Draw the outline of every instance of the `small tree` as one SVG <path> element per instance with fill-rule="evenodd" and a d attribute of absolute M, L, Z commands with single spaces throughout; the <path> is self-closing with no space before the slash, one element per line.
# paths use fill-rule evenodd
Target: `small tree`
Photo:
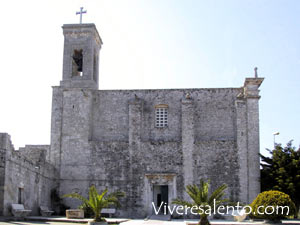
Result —
<path fill-rule="evenodd" d="M 260 155 L 262 160 L 261 167 L 262 165 L 261 176 L 261 187 L 262 191 L 273 190 L 277 190 L 285 193 L 289 195 L 295 204 L 298 212 L 300 204 L 300 147 L 297 151 L 296 148 L 292 146 L 292 141 L 290 141 L 284 149 L 280 144 L 277 144 L 274 150 L 269 150 L 271 157 Z"/>
<path fill-rule="evenodd" d="M 228 202 L 228 199 L 223 199 L 225 192 L 224 192 L 227 187 L 228 186 L 224 184 L 220 186 L 209 196 L 209 188 L 210 182 L 204 182 L 201 178 L 199 186 L 195 185 L 187 185 L 185 190 L 190 197 L 192 201 L 192 202 L 185 201 L 180 199 L 174 199 L 172 203 L 175 204 L 190 207 L 192 208 L 193 206 L 198 208 L 197 212 L 200 216 L 200 220 L 198 224 L 199 225 L 208 225 L 210 224 L 207 218 L 209 216 L 205 213 L 207 209 L 212 208 L 214 204 L 214 199 L 215 201 L 215 205 L 217 206 L 224 202 Z M 203 209 L 204 210 L 199 210 L 199 208 Z"/>
<path fill-rule="evenodd" d="M 64 195 L 63 197 L 74 198 L 81 200 L 85 205 L 91 208 L 94 214 L 94 221 L 98 222 L 105 221 L 104 218 L 101 218 L 101 210 L 112 205 L 118 207 L 120 206 L 119 199 L 120 198 L 125 196 L 125 194 L 124 193 L 119 191 L 106 195 L 108 191 L 106 188 L 101 194 L 98 194 L 98 193 L 95 186 L 94 185 L 90 187 L 89 192 L 89 197 L 88 199 L 84 197 L 77 193 L 73 193 Z"/>

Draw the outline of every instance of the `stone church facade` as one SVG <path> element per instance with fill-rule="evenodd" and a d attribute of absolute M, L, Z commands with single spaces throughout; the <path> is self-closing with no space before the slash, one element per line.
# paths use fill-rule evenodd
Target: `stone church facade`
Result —
<path fill-rule="evenodd" d="M 145 217 L 153 213 L 152 202 L 157 205 L 162 201 L 171 203 L 172 199 L 185 196 L 184 187 L 189 184 L 199 184 L 201 178 L 210 179 L 212 189 L 224 183 L 228 185 L 227 196 L 233 200 L 248 203 L 252 201 L 260 191 L 259 144 L 259 88 L 264 78 L 246 78 L 244 86 L 236 88 L 165 89 L 157 90 L 98 90 L 99 74 L 99 57 L 102 41 L 94 24 L 69 24 L 63 26 L 64 41 L 63 76 L 59 86 L 53 87 L 51 130 L 51 145 L 26 146 L 18 151 L 14 150 L 8 134 L 4 133 L 0 134 L 0 213 L 8 216 L 10 204 L 19 202 L 24 204 L 26 208 L 33 210 L 32 214 L 38 214 L 38 207 L 43 204 L 54 208 L 51 193 L 55 190 L 61 195 L 75 191 L 82 194 L 87 194 L 89 187 L 94 184 L 100 191 L 107 188 L 111 191 L 120 190 L 125 192 L 126 196 L 122 201 L 122 207 L 117 210 L 117 215 L 125 217 Z M 65 199 L 63 203 L 73 208 L 79 205 L 78 200 Z"/>

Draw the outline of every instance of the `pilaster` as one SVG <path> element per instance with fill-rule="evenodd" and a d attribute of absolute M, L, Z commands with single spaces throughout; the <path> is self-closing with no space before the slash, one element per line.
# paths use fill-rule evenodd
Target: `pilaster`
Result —
<path fill-rule="evenodd" d="M 259 154 L 260 150 L 259 141 L 259 101 L 260 97 L 259 92 L 259 88 L 264 79 L 256 77 L 254 78 L 246 78 L 243 89 L 243 92 L 239 94 L 236 101 L 237 119 L 237 143 L 238 153 L 240 165 L 239 177 L 240 181 L 240 201 L 246 201 L 246 203 L 251 203 L 256 197 L 260 192 L 260 163 Z"/>
<path fill-rule="evenodd" d="M 246 102 L 243 98 L 239 98 L 235 101 L 236 115 L 236 134 L 237 146 L 237 150 L 239 165 L 239 185 L 240 183 L 239 189 L 240 187 L 239 194 L 239 201 L 243 202 L 244 203 L 248 203 L 249 201 L 249 192 L 248 188 L 249 182 L 248 160 L 247 131 L 247 123 Z"/>
<path fill-rule="evenodd" d="M 0 215 L 4 215 L 5 211 L 7 211 L 4 206 L 5 190 L 5 184 L 6 168 L 7 164 L 6 159 L 7 161 L 9 157 L 8 156 L 10 153 L 12 147 L 10 135 L 9 135 L 6 133 L 0 133 Z"/>
<path fill-rule="evenodd" d="M 139 183 L 135 183 L 135 182 L 139 182 L 139 179 L 134 179 L 134 175 L 139 173 L 138 168 L 139 164 L 137 155 L 138 156 L 140 154 L 141 144 L 142 119 L 143 115 L 143 100 L 142 100 L 137 97 L 129 102 L 129 131 L 128 129 L 129 137 L 129 172 L 128 176 L 131 184 L 130 193 L 128 193 L 130 200 L 130 204 L 131 214 L 134 214 L 135 201 L 134 200 L 137 196 L 138 189 L 136 189 L 140 186 Z"/>
<path fill-rule="evenodd" d="M 183 169 L 184 185 L 185 187 L 190 184 L 194 183 L 193 169 L 194 163 L 193 165 L 194 140 L 195 142 L 194 120 L 194 103 L 192 99 L 190 98 L 186 98 L 182 100 L 181 108 L 182 122 L 182 141 L 183 163 Z M 184 198 L 188 198 L 187 194 L 185 194 Z"/>

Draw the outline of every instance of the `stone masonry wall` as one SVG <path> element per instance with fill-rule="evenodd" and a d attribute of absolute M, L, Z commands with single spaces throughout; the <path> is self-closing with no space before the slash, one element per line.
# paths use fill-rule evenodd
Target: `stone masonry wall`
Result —
<path fill-rule="evenodd" d="M 9 135 L 1 133 L 0 136 L 1 144 L 0 142 L 1 151 L 5 151 L 5 165 L 4 194 L 4 198 L 0 205 L 3 205 L 3 215 L 10 215 L 11 204 L 18 202 L 19 189 L 22 189 L 22 202 L 25 208 L 32 210 L 32 215 L 39 215 L 39 206 L 43 205 L 51 207 L 51 203 L 50 194 L 52 189 L 57 187 L 56 186 L 55 178 L 57 177 L 54 167 L 45 161 L 46 151 L 49 146 L 42 146 L 47 148 L 43 150 L 41 146 L 26 146 L 23 154 L 22 150 L 19 151 L 15 151 L 11 143 Z"/>
<path fill-rule="evenodd" d="M 61 194 L 76 192 L 83 194 L 87 197 L 88 189 L 91 185 L 95 185 L 99 191 L 107 188 L 111 191 L 120 190 L 126 192 L 126 198 L 122 199 L 122 207 L 118 211 L 118 216 L 143 217 L 147 216 L 148 206 L 144 204 L 147 197 L 145 178 L 145 174 L 176 174 L 176 179 L 177 197 L 184 197 L 184 185 L 183 162 L 182 146 L 180 142 L 167 142 L 161 141 L 143 142 L 139 151 L 134 153 L 134 172 L 132 178 L 130 175 L 129 151 L 127 142 L 99 142 L 93 141 L 91 144 L 91 152 L 89 164 L 87 166 L 68 171 L 65 171 L 68 178 L 61 181 Z M 212 189 L 221 184 L 225 183 L 229 186 L 227 196 L 233 199 L 237 199 L 239 189 L 237 173 L 238 171 L 238 164 L 236 154 L 236 150 L 234 141 L 204 141 L 195 143 L 195 149 L 191 163 L 193 167 L 192 183 L 199 184 L 200 178 L 211 179 Z M 65 202 L 72 207 L 77 207 L 81 202 L 71 199 L 66 199 Z M 134 186 L 134 191 L 131 190 Z"/>
<path fill-rule="evenodd" d="M 211 189 L 213 190 L 222 184 L 228 184 L 227 197 L 234 201 L 239 201 L 239 196 L 240 188 L 238 174 L 239 168 L 239 164 L 237 155 L 236 142 L 234 141 L 203 141 L 201 142 L 195 142 L 195 150 L 193 155 L 194 181 L 195 184 L 200 184 L 200 177 L 206 180 L 210 179 Z"/>
<path fill-rule="evenodd" d="M 60 195 L 76 191 L 87 196 L 89 186 L 93 184 L 100 190 L 120 190 L 126 192 L 126 198 L 122 200 L 122 207 L 116 214 L 120 216 L 144 217 L 149 214 L 149 205 L 145 204 L 151 193 L 150 181 L 146 177 L 152 174 L 163 177 L 159 174 L 171 174 L 177 187 L 170 186 L 177 197 L 184 197 L 184 185 L 192 183 L 199 183 L 200 178 L 210 179 L 213 188 L 225 182 L 229 186 L 227 196 L 236 201 L 239 197 L 239 167 L 236 144 L 236 117 L 235 98 L 243 90 L 239 88 L 223 89 L 153 90 L 96 91 L 85 89 L 62 89 L 62 99 L 58 102 L 63 102 L 62 111 L 62 128 L 60 186 Z M 155 128 L 155 108 L 156 104 L 168 104 L 168 128 Z M 65 203 L 72 207 L 77 207 L 81 202 L 71 199 L 66 199 Z M 191 96 L 191 100 L 184 100 L 187 93 Z"/>
<path fill-rule="evenodd" d="M 154 90 L 116 90 L 112 91 L 106 90 L 100 90 L 94 94 L 92 133 L 92 140 L 100 140 L 111 141 L 115 140 L 128 141 L 128 101 L 136 96 L 144 101 L 143 106 L 143 112 L 141 137 L 143 141 L 153 140 L 177 141 L 181 140 L 181 101 L 189 92 L 195 104 L 194 113 L 195 111 L 195 130 L 196 140 L 235 140 L 235 122 L 236 116 L 234 102 L 237 95 L 243 90 L 239 88 L 223 88 L 218 89 L 188 89 Z M 168 129 L 159 129 L 155 128 L 155 118 L 154 107 L 159 104 L 166 104 L 169 106 L 168 111 Z"/>

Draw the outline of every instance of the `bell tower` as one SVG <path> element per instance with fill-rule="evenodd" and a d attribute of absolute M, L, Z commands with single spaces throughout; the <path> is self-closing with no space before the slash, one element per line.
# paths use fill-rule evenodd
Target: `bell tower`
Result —
<path fill-rule="evenodd" d="M 102 45 L 102 41 L 100 37 L 96 28 L 95 24 L 66 24 L 61 28 L 63 29 L 64 41 L 63 66 L 63 78 L 60 84 L 62 87 L 73 88 L 71 87 L 80 88 L 98 89 L 99 75 L 99 53 Z"/>

